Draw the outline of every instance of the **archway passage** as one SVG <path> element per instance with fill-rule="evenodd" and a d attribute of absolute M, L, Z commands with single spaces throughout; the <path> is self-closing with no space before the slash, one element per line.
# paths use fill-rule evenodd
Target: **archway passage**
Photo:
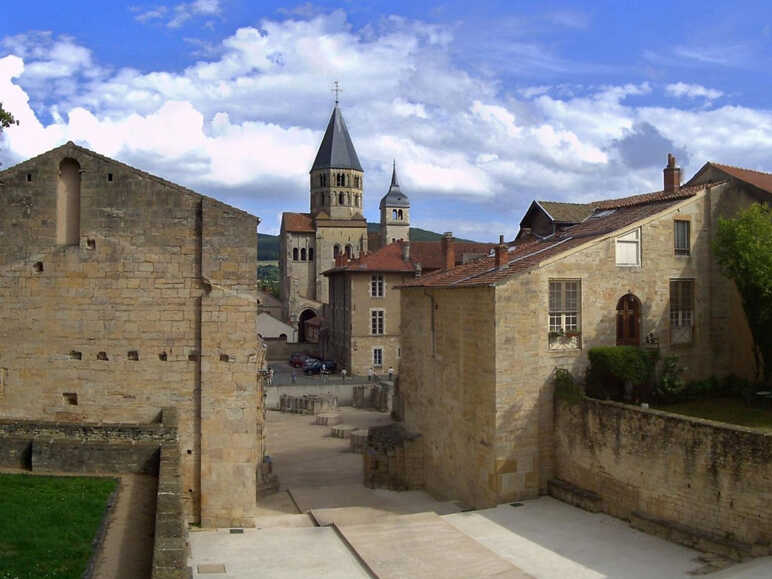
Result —
<path fill-rule="evenodd" d="M 300 315 L 298 319 L 298 342 L 306 342 L 305 322 L 316 316 L 316 313 L 310 309 L 305 309 Z"/>
<path fill-rule="evenodd" d="M 633 293 L 628 293 L 618 300 L 616 311 L 617 317 L 617 345 L 625 345 L 640 346 L 640 314 L 641 304 L 639 299 Z"/>

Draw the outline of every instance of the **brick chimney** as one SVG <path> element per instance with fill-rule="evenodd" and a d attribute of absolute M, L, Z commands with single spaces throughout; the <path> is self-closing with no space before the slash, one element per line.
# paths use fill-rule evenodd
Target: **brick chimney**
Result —
<path fill-rule="evenodd" d="M 415 264 L 415 277 L 417 278 L 421 277 L 422 273 L 422 266 L 420 262 Z"/>
<path fill-rule="evenodd" d="M 406 262 L 410 261 L 410 242 L 408 241 L 403 241 L 401 245 L 402 255 L 402 259 Z"/>
<path fill-rule="evenodd" d="M 664 187 L 663 189 L 665 193 L 673 193 L 679 191 L 680 188 L 681 172 L 680 168 L 676 166 L 676 159 L 672 154 L 668 154 L 668 158 L 667 167 L 663 170 L 664 176 Z"/>
<path fill-rule="evenodd" d="M 455 265 L 455 252 L 453 244 L 453 236 L 451 232 L 445 232 L 442 237 L 441 244 L 443 259 L 443 270 L 447 270 L 453 268 Z"/>
<path fill-rule="evenodd" d="M 500 235 L 499 243 L 495 248 L 495 264 L 497 269 L 502 269 L 508 267 L 508 246 L 504 243 L 504 239 L 503 235 Z"/>

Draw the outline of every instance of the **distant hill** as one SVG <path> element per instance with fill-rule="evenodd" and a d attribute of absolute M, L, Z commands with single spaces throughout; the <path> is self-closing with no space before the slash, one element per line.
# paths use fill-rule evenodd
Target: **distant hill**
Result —
<path fill-rule="evenodd" d="M 273 260 L 278 260 L 280 251 L 280 241 L 278 235 L 273 235 L 258 233 L 258 261 Z"/>
<path fill-rule="evenodd" d="M 279 260 L 280 245 L 279 236 L 259 233 L 258 236 L 258 261 Z M 411 241 L 437 241 L 442 238 L 442 234 L 419 228 L 415 228 L 411 227 L 409 234 Z M 380 228 L 380 223 L 368 223 L 368 232 L 378 232 Z M 466 242 L 473 241 L 468 239 L 454 238 L 459 241 Z"/>

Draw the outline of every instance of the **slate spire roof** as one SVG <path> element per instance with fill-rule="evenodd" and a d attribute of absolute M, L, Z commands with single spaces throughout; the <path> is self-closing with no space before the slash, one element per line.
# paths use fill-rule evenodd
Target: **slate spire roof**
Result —
<path fill-rule="evenodd" d="M 401 191 L 396 172 L 396 163 L 394 162 L 392 178 L 390 187 L 386 195 L 380 200 L 380 208 L 383 210 L 384 206 L 391 207 L 409 208 L 410 204 L 407 196 L 403 193 Z"/>
<path fill-rule="evenodd" d="M 363 171 L 342 115 L 336 103 L 313 165 L 311 171 L 319 169 L 351 169 Z"/>

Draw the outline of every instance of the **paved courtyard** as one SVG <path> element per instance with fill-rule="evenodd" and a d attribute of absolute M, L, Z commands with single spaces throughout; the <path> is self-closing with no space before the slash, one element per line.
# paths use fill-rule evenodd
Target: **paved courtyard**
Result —
<path fill-rule="evenodd" d="M 229 529 L 191 530 L 191 560 L 195 578 L 236 577 L 246 579 L 261 577 L 428 577 L 567 578 L 590 579 L 613 578 L 637 579 L 689 577 L 694 571 L 707 570 L 701 553 L 635 530 L 623 521 L 601 514 L 592 514 L 548 497 L 522 502 L 521 506 L 501 505 L 492 509 L 462 512 L 458 503 L 437 501 L 422 491 L 397 492 L 367 489 L 362 484 L 362 456 L 349 451 L 349 441 L 329 436 L 329 427 L 315 426 L 310 416 L 269 412 L 267 448 L 281 483 L 281 491 L 259 502 L 255 528 L 233 533 Z M 713 579 L 756 579 L 772 577 L 772 557 L 734 565 L 707 575 Z M 390 422 L 386 414 L 343 407 L 343 421 L 361 428 Z"/>

